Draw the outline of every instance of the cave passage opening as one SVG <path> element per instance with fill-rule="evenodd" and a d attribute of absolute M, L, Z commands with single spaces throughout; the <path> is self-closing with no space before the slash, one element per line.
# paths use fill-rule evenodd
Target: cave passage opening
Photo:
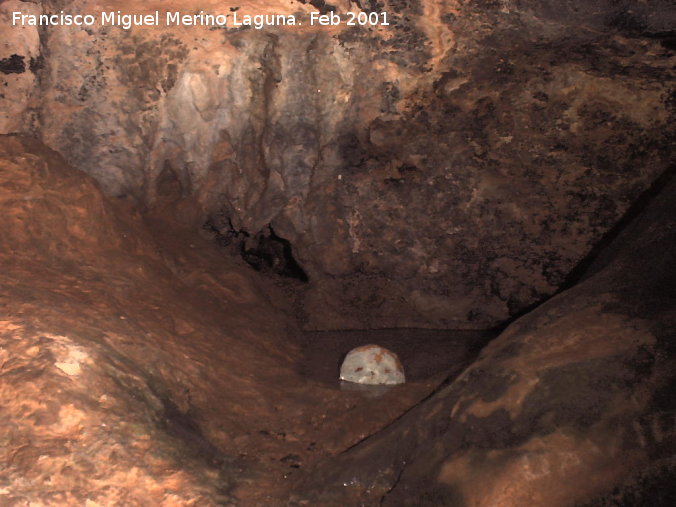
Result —
<path fill-rule="evenodd" d="M 290 241 L 277 235 L 271 224 L 267 224 L 263 229 L 253 235 L 245 229 L 235 229 L 230 218 L 222 213 L 213 215 L 205 223 L 202 228 L 213 233 L 217 242 L 226 252 L 239 255 L 246 263 L 256 271 L 273 273 L 282 277 L 293 279 L 305 283 L 309 283 L 309 277 L 293 255 L 293 249 Z"/>

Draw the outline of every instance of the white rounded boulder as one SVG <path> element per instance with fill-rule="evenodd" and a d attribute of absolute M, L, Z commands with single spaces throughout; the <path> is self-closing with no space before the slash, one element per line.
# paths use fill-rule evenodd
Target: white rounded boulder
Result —
<path fill-rule="evenodd" d="M 371 344 L 355 348 L 348 353 L 344 360 L 340 370 L 340 380 L 361 384 L 382 385 L 390 385 L 401 384 L 405 382 L 405 376 L 402 364 L 396 354 L 380 346 Z"/>

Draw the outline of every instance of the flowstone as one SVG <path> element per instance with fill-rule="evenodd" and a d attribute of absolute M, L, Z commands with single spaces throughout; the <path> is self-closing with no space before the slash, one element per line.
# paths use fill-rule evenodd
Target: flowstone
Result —
<path fill-rule="evenodd" d="M 355 348 L 348 353 L 341 367 L 340 374 L 340 380 L 361 384 L 380 385 L 393 385 L 405 383 L 405 376 L 402 364 L 395 353 L 377 345 L 372 344 Z"/>

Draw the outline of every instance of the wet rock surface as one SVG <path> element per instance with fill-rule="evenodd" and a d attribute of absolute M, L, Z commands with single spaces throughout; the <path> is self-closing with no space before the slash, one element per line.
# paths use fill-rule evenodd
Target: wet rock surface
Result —
<path fill-rule="evenodd" d="M 0 430 L 4 453 L 0 504 L 19 505 L 38 502 L 56 505 L 94 504 L 219 505 L 231 503 L 235 476 L 242 472 L 235 453 L 224 454 L 240 424 L 257 425 L 235 413 L 264 414 L 273 409 L 258 383 L 228 369 L 231 348 L 241 339 L 236 355 L 272 381 L 294 354 L 292 348 L 279 347 L 263 354 L 273 321 L 277 330 L 284 328 L 284 318 L 268 308 L 253 309 L 257 319 L 245 309 L 260 293 L 246 277 L 231 272 L 229 283 L 219 284 L 198 268 L 200 256 L 193 257 L 189 274 L 181 266 L 189 260 L 165 256 L 139 220 L 106 201 L 91 178 L 68 167 L 57 154 L 28 139 L 0 138 L 0 203 L 5 220 L 0 237 L 2 255 L 1 390 L 3 413 Z M 230 313 L 222 313 L 219 299 L 231 301 Z M 248 409 L 246 399 L 258 400 L 254 410 Z M 232 414 L 228 420 L 216 414 L 222 410 Z M 252 322 L 244 327 L 236 324 L 239 319 Z M 252 342 L 243 335 L 258 337 Z"/>
<path fill-rule="evenodd" d="M 241 30 L 203 27 L 122 28 L 112 27 L 21 29 L 2 24 L 7 40 L 0 56 L 10 74 L 0 73 L 6 116 L 0 132 L 32 131 L 77 167 L 93 175 L 109 195 L 125 195 L 198 227 L 221 216 L 253 239 L 271 228 L 293 247 L 294 259 L 310 281 L 298 294 L 304 310 L 296 315 L 307 329 L 494 326 L 556 292 L 568 274 L 667 165 L 674 136 L 674 55 L 668 44 L 670 8 L 664 1 L 650 9 L 613 2 L 536 2 L 389 2 L 353 3 L 239 2 L 237 13 L 298 13 L 299 19 L 316 10 L 390 13 L 388 27 L 292 27 Z M 3 17 L 13 9 L 40 12 L 56 8 L 50 3 L 3 2 Z M 99 1 L 68 1 L 68 9 L 81 11 L 105 9 Z M 147 12 L 183 9 L 183 2 L 147 2 Z M 223 11 L 222 2 L 204 1 L 190 5 L 210 13 Z"/>
<path fill-rule="evenodd" d="M 319 460 L 341 452 L 384 427 L 429 394 L 448 374 L 457 374 L 478 352 L 474 345 L 487 334 L 421 330 L 394 330 L 385 336 L 370 331 L 355 331 L 342 335 L 303 334 L 283 312 L 286 299 L 281 288 L 260 281 L 241 259 L 226 265 L 216 245 L 194 233 L 137 213 L 123 201 L 106 199 L 92 178 L 67 166 L 61 157 L 36 141 L 24 137 L 0 136 L 0 210 L 5 220 L 0 231 L 0 445 L 0 505 L 48 504 L 53 505 L 285 505 L 292 477 Z M 341 392 L 336 378 L 342 354 L 363 340 L 378 341 L 395 348 L 411 366 L 409 382 L 372 398 L 364 392 Z M 431 355 L 437 362 L 424 366 Z"/>
<path fill-rule="evenodd" d="M 676 119 L 674 21 L 672 2 L 431 1 L 291 2 L 246 0 L 230 7 L 217 0 L 128 2 L 8 0 L 0 3 L 0 133 L 31 133 L 0 139 L 0 505 L 541 505 L 673 505 L 676 456 L 674 390 L 676 208 L 673 157 Z M 388 26 L 267 28 L 153 27 L 10 27 L 11 11 L 38 14 L 62 10 L 196 10 L 307 16 L 312 12 L 390 14 Z M 407 383 L 375 391 L 342 391 L 335 378 L 345 353 L 363 343 L 378 343 L 396 352 L 406 365 Z M 501 335 L 477 330 L 511 322 Z M 566 288 L 515 322 L 510 319 Z"/>
<path fill-rule="evenodd" d="M 673 341 L 676 331 L 676 274 L 673 257 L 676 244 L 676 183 L 672 171 L 662 192 L 613 242 L 591 267 L 582 281 L 511 325 L 485 348 L 469 368 L 382 432 L 315 469 L 297 487 L 297 498 L 314 503 L 357 505 L 576 505 L 670 505 L 675 497 L 673 478 L 676 449 L 676 409 L 673 397 L 665 394 L 673 390 L 674 352 Z"/>

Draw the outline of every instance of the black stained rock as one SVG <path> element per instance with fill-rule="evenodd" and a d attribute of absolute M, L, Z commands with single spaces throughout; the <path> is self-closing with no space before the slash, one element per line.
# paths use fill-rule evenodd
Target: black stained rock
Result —
<path fill-rule="evenodd" d="M 0 72 L 7 74 L 17 73 L 18 74 L 26 72 L 25 57 L 15 54 L 14 54 L 7 58 L 0 59 Z"/>

